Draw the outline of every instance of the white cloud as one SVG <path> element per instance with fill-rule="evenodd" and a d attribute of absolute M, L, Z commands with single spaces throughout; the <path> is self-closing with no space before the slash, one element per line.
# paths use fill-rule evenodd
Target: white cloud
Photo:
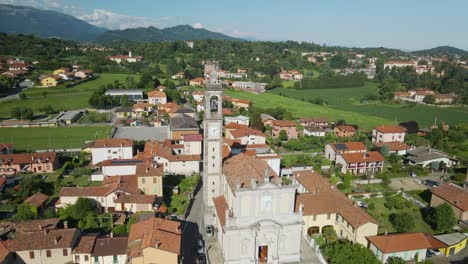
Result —
<path fill-rule="evenodd" d="M 193 24 L 193 27 L 197 29 L 199 29 L 203 28 L 203 25 L 199 22 L 195 22 L 197 23 Z"/>

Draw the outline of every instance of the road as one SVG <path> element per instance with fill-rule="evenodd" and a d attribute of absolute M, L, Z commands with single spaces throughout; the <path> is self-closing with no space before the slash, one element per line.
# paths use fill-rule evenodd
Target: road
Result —
<path fill-rule="evenodd" d="M 189 264 L 195 263 L 195 258 L 197 255 L 195 246 L 198 239 L 202 238 L 200 232 L 202 225 L 202 218 L 203 214 L 202 212 L 203 192 L 201 186 L 198 191 L 196 189 L 194 198 L 192 201 L 191 207 L 189 204 L 189 214 L 186 219 L 182 224 L 182 234 L 183 232 L 182 241 L 182 245 L 183 264 Z"/>

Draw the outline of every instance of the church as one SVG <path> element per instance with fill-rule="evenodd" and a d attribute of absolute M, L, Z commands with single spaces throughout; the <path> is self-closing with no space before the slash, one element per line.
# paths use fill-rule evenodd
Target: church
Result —
<path fill-rule="evenodd" d="M 300 261 L 300 250 L 302 215 L 302 210 L 295 212 L 295 194 L 297 186 L 293 184 L 286 184 L 272 168 L 264 161 L 243 153 L 234 156 L 224 161 L 222 157 L 223 129 L 222 104 L 223 92 L 222 85 L 213 71 L 205 91 L 204 150 L 204 172 L 203 176 L 204 208 L 204 215 L 205 225 L 215 225 L 217 238 L 221 247 L 224 263 L 232 264 L 251 263 L 288 263 Z"/>

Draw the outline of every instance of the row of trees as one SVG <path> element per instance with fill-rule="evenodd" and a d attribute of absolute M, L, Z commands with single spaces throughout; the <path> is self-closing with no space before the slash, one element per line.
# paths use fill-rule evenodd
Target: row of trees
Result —
<path fill-rule="evenodd" d="M 344 88 L 359 87 L 364 85 L 367 77 L 364 73 L 356 72 L 352 74 L 346 75 L 342 75 L 338 73 L 332 71 L 323 72 L 318 78 L 304 78 L 299 82 L 294 83 L 294 89 L 319 89 L 340 88 Z"/>

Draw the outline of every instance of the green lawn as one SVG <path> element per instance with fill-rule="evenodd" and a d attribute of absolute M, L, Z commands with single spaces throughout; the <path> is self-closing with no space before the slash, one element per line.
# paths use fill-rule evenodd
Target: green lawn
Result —
<path fill-rule="evenodd" d="M 36 115 L 39 111 L 40 106 L 49 105 L 54 106 L 54 109 L 61 110 L 67 110 L 85 108 L 90 107 L 88 101 L 92 93 L 102 85 L 106 85 L 115 81 L 113 80 L 118 80 L 122 83 L 124 82 L 127 76 L 133 76 L 137 82 L 138 80 L 138 75 L 116 74 L 103 73 L 95 80 L 80 84 L 71 88 L 60 87 L 42 88 L 36 88 L 28 89 L 25 93 L 27 94 L 28 98 L 24 100 L 14 100 L 0 103 L 0 118 L 9 118 L 11 109 L 16 106 L 27 106 L 32 108 Z M 42 94 L 45 90 L 47 94 L 45 98 Z"/>
<path fill-rule="evenodd" d="M 285 80 L 287 81 L 282 81 L 282 84 L 284 88 L 293 88 L 295 83 L 298 81 L 290 80 Z"/>
<path fill-rule="evenodd" d="M 376 126 L 392 122 L 391 120 L 375 116 L 373 116 L 371 111 L 367 114 L 360 114 L 334 109 L 330 107 L 317 105 L 310 103 L 270 93 L 265 93 L 257 95 L 255 94 L 239 91 L 234 91 L 230 90 L 225 93 L 237 98 L 253 100 L 254 105 L 260 108 L 265 108 L 282 107 L 290 111 L 294 117 L 319 116 L 326 116 L 333 120 L 343 119 L 352 124 L 356 124 L 363 128 L 369 129 Z"/>
<path fill-rule="evenodd" d="M 366 201 L 370 204 L 374 204 L 374 209 L 368 209 L 368 213 L 373 217 L 379 222 L 379 235 L 386 232 L 391 233 L 396 232 L 395 228 L 392 225 L 389 220 L 389 216 L 392 212 L 388 208 L 384 206 L 385 198 L 371 198 Z M 415 222 L 415 227 L 407 232 L 417 232 L 432 233 L 434 232 L 430 226 L 423 220 L 422 215 L 419 208 L 412 204 L 410 206 L 400 210 L 396 209 L 393 209 L 393 213 L 403 212 L 407 212 L 411 215 Z"/>
<path fill-rule="evenodd" d="M 101 182 L 94 182 L 90 181 L 90 177 L 86 175 L 77 177 L 70 176 L 64 177 L 62 181 L 63 184 L 65 185 L 72 184 L 70 185 L 75 185 L 80 187 L 99 186 L 101 185 Z"/>
<path fill-rule="evenodd" d="M 111 126 L 106 127 L 75 127 L 29 128 L 0 128 L 0 142 L 13 143 L 15 150 L 31 151 L 32 150 L 52 148 L 82 148 L 86 141 L 93 140 L 97 138 L 105 138 L 110 137 Z"/>

